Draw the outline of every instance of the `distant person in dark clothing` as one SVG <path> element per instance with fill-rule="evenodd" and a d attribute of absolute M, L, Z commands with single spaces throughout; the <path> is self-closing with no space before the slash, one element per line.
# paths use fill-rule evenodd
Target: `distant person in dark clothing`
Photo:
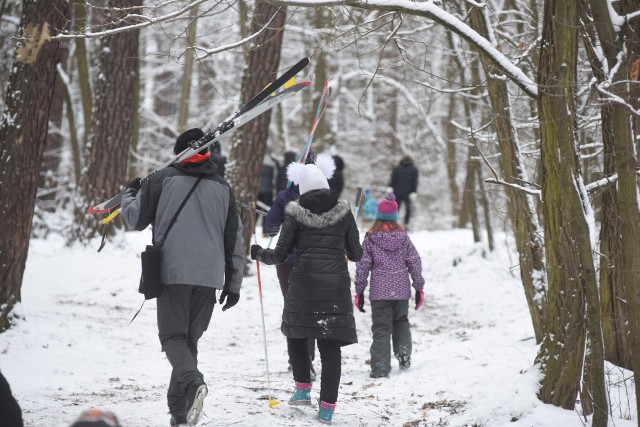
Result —
<path fill-rule="evenodd" d="M 257 200 L 263 203 L 266 206 L 261 206 L 261 208 L 266 209 L 271 206 L 274 195 L 274 178 L 275 170 L 274 166 L 267 164 L 262 165 L 261 175 Z"/>
<path fill-rule="evenodd" d="M 393 189 L 399 209 L 405 204 L 405 209 L 404 226 L 407 227 L 411 217 L 412 200 L 415 201 L 418 182 L 418 171 L 414 164 L 413 159 L 409 156 L 405 156 L 401 161 L 399 165 L 394 168 L 392 172 L 390 186 Z"/>
<path fill-rule="evenodd" d="M 336 168 L 334 175 L 328 180 L 331 191 L 337 195 L 338 199 L 340 197 L 344 187 L 344 182 L 343 171 L 345 166 L 344 161 L 340 156 L 334 154 L 333 158 Z"/>
<path fill-rule="evenodd" d="M 224 178 L 225 174 L 226 168 L 227 157 L 221 154 L 221 146 L 219 141 L 215 141 L 211 146 L 211 157 L 214 163 L 217 167 L 216 174 Z"/>
<path fill-rule="evenodd" d="M 21 409 L 18 403 L 12 393 L 8 382 L 4 376 L 0 372 L 0 425 L 15 427 L 22 427 L 24 426 Z"/>
<path fill-rule="evenodd" d="M 291 163 L 296 161 L 296 154 L 292 151 L 287 151 L 284 155 L 284 160 L 283 164 L 278 164 L 278 171 L 276 181 L 276 192 L 283 191 L 286 187 L 288 182 L 287 173 L 287 168 Z"/>

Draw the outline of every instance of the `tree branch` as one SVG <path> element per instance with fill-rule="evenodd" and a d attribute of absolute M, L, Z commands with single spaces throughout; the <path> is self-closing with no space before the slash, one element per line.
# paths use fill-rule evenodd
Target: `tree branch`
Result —
<path fill-rule="evenodd" d="M 506 56 L 499 51 L 485 38 L 481 36 L 468 25 L 436 5 L 432 1 L 416 2 L 408 0 L 286 0 L 270 0 L 275 4 L 290 6 L 312 7 L 331 6 L 347 6 L 360 9 L 394 11 L 429 18 L 457 34 L 469 43 L 484 52 L 491 61 L 530 97 L 536 98 L 538 91 L 537 85 L 519 68 L 512 63 Z"/>

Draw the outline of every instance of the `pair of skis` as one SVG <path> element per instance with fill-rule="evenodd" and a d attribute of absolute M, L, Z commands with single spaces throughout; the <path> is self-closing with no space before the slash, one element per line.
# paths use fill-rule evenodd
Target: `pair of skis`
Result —
<path fill-rule="evenodd" d="M 298 82 L 292 82 L 293 77 L 309 65 L 309 58 L 305 57 L 285 72 L 219 125 L 200 139 L 191 143 L 189 147 L 169 160 L 142 179 L 142 184 L 159 170 L 172 164 L 180 162 L 189 158 L 199 151 L 209 146 L 224 136 L 228 136 L 236 129 L 303 89 L 310 86 L 312 80 L 308 78 Z M 87 209 L 88 214 L 111 214 L 103 220 L 104 225 L 118 214 L 124 190 L 122 192 L 108 200 Z"/>

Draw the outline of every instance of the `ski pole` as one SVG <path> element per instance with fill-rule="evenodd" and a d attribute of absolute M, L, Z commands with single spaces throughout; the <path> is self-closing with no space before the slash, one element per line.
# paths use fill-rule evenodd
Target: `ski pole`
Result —
<path fill-rule="evenodd" d="M 268 357 L 266 333 L 265 321 L 263 303 L 260 270 L 260 264 L 258 260 L 256 260 L 256 270 L 259 294 L 261 316 L 264 347 L 266 366 L 269 407 L 272 408 L 281 403 L 277 400 L 272 398 L 270 384 L 269 364 Z M 251 221 L 253 233 L 254 243 L 257 244 L 256 225 L 255 217 L 256 205 L 252 200 L 251 205 L 252 209 L 251 214 Z"/>
<path fill-rule="evenodd" d="M 356 196 L 356 201 L 355 205 L 354 218 L 357 224 L 357 218 L 359 211 L 361 204 L 362 206 L 363 192 L 363 188 L 361 187 L 357 187 Z"/>

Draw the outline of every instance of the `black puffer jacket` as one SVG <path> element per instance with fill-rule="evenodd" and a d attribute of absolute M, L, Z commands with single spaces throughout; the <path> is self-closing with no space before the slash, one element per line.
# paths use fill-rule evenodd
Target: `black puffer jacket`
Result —
<path fill-rule="evenodd" d="M 295 247 L 298 254 L 289 278 L 289 287 L 285 299 L 281 330 L 287 338 L 310 338 L 339 340 L 345 345 L 357 342 L 357 337 L 350 290 L 351 282 L 344 255 L 351 261 L 359 261 L 362 256 L 362 248 L 359 239 L 359 233 L 353 216 L 346 201 L 338 201 L 336 196 L 328 190 L 314 190 L 302 195 L 299 200 L 290 202 L 285 209 L 285 218 L 276 247 L 272 249 L 263 249 L 258 251 L 256 258 L 266 264 L 278 264 L 283 262 Z"/>

